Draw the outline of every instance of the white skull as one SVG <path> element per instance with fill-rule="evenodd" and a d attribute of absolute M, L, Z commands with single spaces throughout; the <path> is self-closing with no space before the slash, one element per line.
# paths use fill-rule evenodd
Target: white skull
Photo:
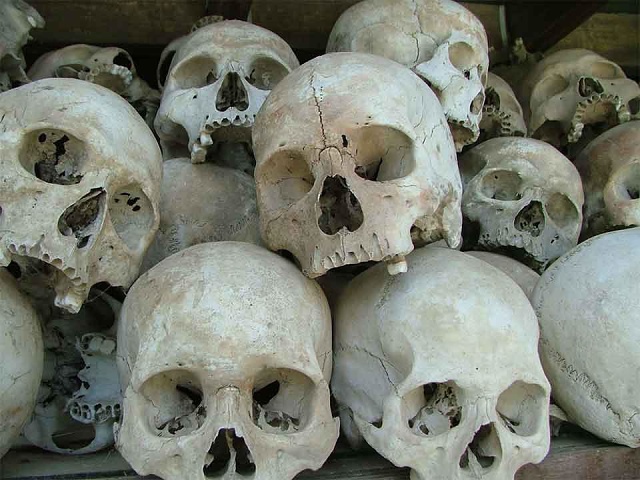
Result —
<path fill-rule="evenodd" d="M 159 222 L 158 206 L 162 159 L 154 136 L 142 119 L 126 101 L 105 88 L 74 79 L 45 79 L 8 91 L 0 96 L 0 257 L 0 265 L 8 265 L 12 260 L 19 264 L 36 258 L 52 275 L 51 283 L 56 292 L 55 304 L 74 313 L 78 312 L 91 286 L 99 282 L 107 282 L 114 286 L 129 286 L 136 277 L 144 254 L 153 237 Z"/>
<path fill-rule="evenodd" d="M 169 257 L 142 276 L 131 289 L 124 303 L 118 333 L 118 354 L 122 385 L 126 387 L 123 419 L 116 432 L 117 448 L 140 475 L 154 474 L 166 480 L 204 480 L 208 478 L 235 479 L 246 475 L 256 480 L 288 480 L 304 469 L 319 469 L 334 447 L 339 431 L 339 422 L 331 415 L 328 382 L 331 375 L 331 321 L 329 307 L 318 285 L 304 277 L 290 262 L 258 246 L 237 242 L 219 242 L 197 245 Z"/>
<path fill-rule="evenodd" d="M 178 147 L 187 147 L 193 163 L 205 162 L 208 153 L 215 153 L 222 143 L 231 142 L 251 144 L 251 129 L 256 115 L 270 91 L 278 82 L 299 64 L 290 47 L 276 34 L 255 25 L 240 21 L 223 21 L 200 27 L 178 44 L 163 91 L 162 101 L 155 122 L 156 130 L 160 138 L 166 159 L 178 156 L 174 153 Z"/>
<path fill-rule="evenodd" d="M 583 191 L 579 174 L 571 162 L 553 147 L 541 141 L 527 138 L 507 137 L 491 139 L 471 149 L 459 158 L 460 171 L 465 185 L 462 206 L 465 223 L 464 232 L 466 248 L 476 248 L 504 253 L 521 261 L 535 270 L 541 269 L 577 244 L 582 222 Z"/>
<path fill-rule="evenodd" d="M 478 140 L 480 119 L 489 62 L 487 37 L 482 23 L 466 8 L 452 0 L 367 0 L 354 5 L 343 13 L 334 26 L 328 41 L 327 52 L 350 51 L 376 54 L 396 61 L 415 71 L 433 90 L 439 98 L 453 135 L 457 151 Z"/>
<path fill-rule="evenodd" d="M 480 125 L 480 135 L 478 139 L 478 144 L 491 138 L 498 137 L 517 136 L 522 137 L 526 136 L 527 132 L 526 126 L 524 121 L 522 108 L 517 100 L 513 91 L 507 82 L 493 73 L 489 72 L 485 92 L 485 102 L 483 107 Z"/>
<path fill-rule="evenodd" d="M 74 78 L 88 81 L 108 88 L 128 100 L 145 120 L 147 124 L 151 126 L 159 105 L 159 93 L 149 87 L 147 83 L 138 76 L 134 63 L 129 53 L 122 49 L 115 47 L 100 47 L 83 44 L 77 44 L 47 53 L 38 58 L 28 71 L 29 78 L 36 80 L 47 78 Z"/>
<path fill-rule="evenodd" d="M 636 381 L 640 365 L 640 325 L 637 318 L 640 307 L 640 283 L 638 279 L 638 266 L 640 262 L 640 228 L 602 234 L 585 241 L 561 258 L 542 275 L 533 295 L 533 303 L 538 316 L 541 330 L 540 353 L 543 366 L 552 386 L 554 399 L 572 421 L 601 438 L 633 447 L 640 447 L 640 383 Z"/>
<path fill-rule="evenodd" d="M 500 270 L 512 279 L 523 291 L 528 298 L 531 298 L 534 289 L 540 277 L 540 275 L 528 267 L 509 257 L 502 255 L 481 251 L 468 251 L 467 254 L 486 262 Z"/>
<path fill-rule="evenodd" d="M 398 272 L 407 268 L 403 258 L 414 248 L 413 240 L 422 245 L 444 238 L 451 247 L 460 243 L 461 218 L 460 207 L 461 186 L 452 138 L 437 98 L 411 71 L 392 61 L 371 55 L 354 53 L 333 53 L 311 60 L 284 79 L 273 91 L 265 103 L 256 121 L 253 134 L 256 157 L 256 179 L 262 236 L 272 250 L 286 249 L 294 255 L 306 275 L 316 277 L 336 267 L 370 261 L 388 261 L 390 271 Z"/>
<path fill-rule="evenodd" d="M 143 262 L 142 272 L 147 270 L 165 258 L 190 246 L 206 242 L 229 241 L 241 241 L 261 245 L 254 179 L 242 172 L 222 167 L 209 163 L 193 166 L 188 158 L 167 160 L 163 165 L 164 172 L 160 208 L 161 213 L 159 230 Z"/>
<path fill-rule="evenodd" d="M 67 454 L 83 454 L 97 451 L 113 445 L 113 425 L 120 415 L 121 407 L 121 395 L 116 363 L 115 325 L 121 304 L 104 292 L 92 291 L 97 296 L 84 306 L 75 316 L 58 310 L 46 323 L 44 340 L 45 346 L 45 368 L 34 414 L 23 430 L 23 435 L 30 443 L 48 451 Z"/>
<path fill-rule="evenodd" d="M 43 369 L 43 340 L 39 321 L 35 311 L 28 300 L 19 290 L 15 281 L 4 268 L 0 268 L 0 426 L 0 458 L 6 453 L 19 435 L 22 428 L 33 412 Z"/>
<path fill-rule="evenodd" d="M 341 296 L 335 313 L 334 368 L 332 391 L 340 404 L 343 430 L 351 441 L 360 442 L 359 436 L 397 466 L 410 467 L 413 480 L 442 479 L 512 479 L 517 469 L 529 462 L 537 463 L 543 459 L 549 449 L 549 387 L 538 357 L 538 326 L 533 308 L 519 287 L 505 275 L 490 265 L 455 250 L 430 246 L 411 253 L 408 273 L 393 277 L 378 265 L 356 277 Z"/>
<path fill-rule="evenodd" d="M 519 95 L 531 136 L 546 141 L 559 148 L 564 150 L 568 144 L 578 142 L 585 133 L 588 141 L 609 128 L 632 118 L 638 118 L 640 113 L 640 88 L 636 82 L 627 78 L 620 66 L 591 51 L 580 49 L 570 49 L 556 52 L 541 60 L 525 78 Z"/>
<path fill-rule="evenodd" d="M 612 128 L 595 139 L 580 153 L 575 164 L 582 177 L 585 198 L 583 235 L 592 236 L 621 227 L 640 226 L 640 121 L 633 121 Z"/>

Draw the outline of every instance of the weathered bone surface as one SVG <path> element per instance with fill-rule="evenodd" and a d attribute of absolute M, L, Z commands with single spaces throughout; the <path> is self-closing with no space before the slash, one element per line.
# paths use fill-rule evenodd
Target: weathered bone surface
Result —
<path fill-rule="evenodd" d="M 328 384 L 332 370 L 331 318 L 327 301 L 316 283 L 304 277 L 292 263 L 261 247 L 242 242 L 217 242 L 197 245 L 169 257 L 141 276 L 131 289 L 123 305 L 118 334 L 118 357 L 122 386 L 126 388 L 123 421 L 116 429 L 117 448 L 140 475 L 154 474 L 166 480 L 236 479 L 245 476 L 258 480 L 288 480 L 304 469 L 319 469 L 334 447 L 339 431 L 339 423 L 331 414 Z"/>
<path fill-rule="evenodd" d="M 482 23 L 466 8 L 452 0 L 366 0 L 355 5 L 344 12 L 335 24 L 328 41 L 327 52 L 348 51 L 376 54 L 396 61 L 414 70 L 433 90 L 439 98 L 451 129 L 457 150 L 476 141 L 479 134 L 479 125 L 489 62 L 487 37 Z"/>
<path fill-rule="evenodd" d="M 634 118 L 640 118 L 640 88 L 637 83 L 627 77 L 618 65 L 591 51 L 580 49 L 570 49 L 556 52 L 541 60 L 527 76 L 522 84 L 519 97 L 531 136 L 545 141 L 568 153 L 573 157 L 576 151 L 605 130 Z M 571 144 L 579 141 L 578 147 L 569 148 Z"/>
<path fill-rule="evenodd" d="M 602 134 L 585 148 L 578 157 L 575 164 L 582 177 L 585 199 L 583 235 L 587 237 L 622 227 L 640 226 L 640 121 L 633 121 L 615 127 Z"/>
<path fill-rule="evenodd" d="M 520 288 L 503 273 L 482 261 L 452 249 L 429 246 L 412 252 L 408 259 L 408 273 L 391 277 L 380 264 L 361 274 L 351 282 L 340 299 L 335 314 L 335 365 L 331 389 L 340 404 L 342 428 L 351 442 L 357 444 L 363 439 L 396 465 L 412 469 L 411 479 L 512 479 L 518 468 L 527 463 L 541 461 L 549 449 L 549 386 L 538 357 L 538 325 L 532 306 Z"/>
<path fill-rule="evenodd" d="M 26 64 L 22 50 L 30 38 L 30 32 L 32 28 L 44 28 L 45 21 L 35 9 L 22 0 L 3 0 L 0 4 L 0 92 L 8 90 L 16 84 L 28 83 L 29 80 L 25 72 Z"/>
<path fill-rule="evenodd" d="M 521 288 L 528 298 L 530 298 L 539 279 L 540 275 L 528 267 L 513 259 L 504 255 L 481 251 L 468 251 L 467 254 L 484 261 L 497 268 L 510 277 Z"/>
<path fill-rule="evenodd" d="M 485 92 L 485 100 L 482 112 L 481 120 L 479 125 L 480 133 L 477 143 L 481 143 L 491 138 L 499 137 L 516 136 L 523 137 L 527 135 L 527 129 L 524 121 L 522 108 L 519 103 L 511 87 L 501 78 L 493 73 L 489 72 Z"/>
<path fill-rule="evenodd" d="M 289 250 L 296 258 L 306 276 L 317 277 L 336 267 L 370 261 L 387 261 L 390 271 L 397 273 L 406 269 L 404 258 L 414 247 L 444 238 L 451 247 L 460 243 L 461 219 L 460 205 L 461 187 L 453 141 L 440 105 L 431 90 L 411 71 L 385 58 L 361 53 L 334 53 L 313 59 L 289 75 L 273 90 L 257 118 L 253 134 L 257 165 L 256 179 L 262 236 L 272 250 Z"/>
<path fill-rule="evenodd" d="M 165 160 L 182 156 L 186 147 L 193 163 L 201 163 L 211 156 L 221 158 L 220 149 L 224 149 L 226 143 L 239 143 L 249 149 L 251 145 L 251 130 L 256 115 L 270 91 L 278 82 L 299 64 L 291 48 L 277 35 L 263 28 L 241 21 L 223 21 L 203 26 L 181 40 L 176 41 L 175 50 L 164 87 L 162 101 L 155 122 L 156 130 L 161 140 Z M 170 55 L 171 49 L 164 54 Z"/>
<path fill-rule="evenodd" d="M 4 268 L 0 268 L 0 424 L 0 458 L 6 453 L 19 435 L 22 428 L 33 412 L 43 369 L 43 341 L 39 321 L 35 311 L 28 300 L 18 289 L 16 282 Z"/>
<path fill-rule="evenodd" d="M 119 96 L 100 86 L 74 79 L 45 79 L 5 92 L 0 98 L 0 265 L 5 266 L 14 261 L 25 273 L 36 260 L 56 292 L 55 305 L 74 313 L 78 312 L 92 285 L 103 281 L 115 286 L 129 286 L 137 276 L 143 256 L 155 233 L 159 220 L 158 207 L 162 169 L 162 157 L 152 132 L 133 108 Z"/>
<path fill-rule="evenodd" d="M 582 222 L 583 191 L 579 174 L 573 164 L 552 146 L 542 141 L 527 138 L 507 137 L 491 139 L 471 149 L 459 158 L 460 170 L 465 187 L 462 205 L 465 220 L 464 233 L 465 249 L 487 250 L 505 254 L 523 262 L 538 272 L 577 244 Z"/>
<path fill-rule="evenodd" d="M 554 398 L 570 419 L 585 429 L 604 439 L 633 447 L 640 447 L 640 383 L 633 377 L 640 369 L 640 324 L 637 319 L 640 308 L 640 284 L 638 280 L 638 267 L 640 263 L 640 228 L 607 233 L 588 239 L 561 258 L 542 275 L 533 295 L 533 303 L 538 315 L 541 330 L 540 353 L 545 371 L 552 385 Z"/>
<path fill-rule="evenodd" d="M 116 362 L 116 321 L 121 304 L 103 292 L 91 291 L 97 296 L 84 306 L 78 314 L 72 315 L 58 309 L 46 323 L 44 335 L 45 351 L 44 373 L 34 414 L 23 429 L 23 436 L 32 444 L 49 451 L 65 454 L 82 454 L 94 452 L 113 445 L 113 424 L 119 417 L 121 409 L 121 394 Z"/>
<path fill-rule="evenodd" d="M 149 87 L 147 83 L 138 76 L 134 62 L 129 53 L 119 47 L 100 47 L 82 44 L 68 46 L 61 49 L 49 52 L 39 57 L 29 69 L 28 75 L 31 80 L 37 80 L 47 78 L 74 78 L 88 81 L 105 87 L 124 97 L 140 114 L 151 127 L 159 106 L 160 96 L 159 92 Z"/>
<path fill-rule="evenodd" d="M 169 160 L 163 164 L 163 181 L 160 205 L 160 226 L 157 234 L 147 253 L 141 270 L 144 272 L 165 258 L 186 248 L 201 243 L 223 241 L 240 241 L 261 245 L 255 187 L 255 183 L 252 177 L 240 171 L 221 167 L 210 163 L 199 165 L 193 165 L 188 158 Z"/>

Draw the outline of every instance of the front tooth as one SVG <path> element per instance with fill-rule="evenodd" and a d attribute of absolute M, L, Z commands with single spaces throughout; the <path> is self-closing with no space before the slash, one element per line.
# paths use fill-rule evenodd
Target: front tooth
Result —
<path fill-rule="evenodd" d="M 204 163 L 206 159 L 206 148 L 202 147 L 199 143 L 195 143 L 192 148 L 191 157 L 192 164 L 193 163 Z"/>
<path fill-rule="evenodd" d="M 0 249 L 0 267 L 5 267 L 9 265 L 11 261 L 11 254 L 3 247 L 1 248 Z"/>
<path fill-rule="evenodd" d="M 402 273 L 406 273 L 408 269 L 407 263 L 405 257 L 402 255 L 396 255 L 386 262 L 388 273 L 391 275 L 396 275 Z"/>
<path fill-rule="evenodd" d="M 54 303 L 56 307 L 64 309 L 73 314 L 77 314 L 80 310 L 84 301 L 83 289 L 79 288 L 73 288 L 73 287 L 62 293 L 57 293 L 55 299 Z"/>
<path fill-rule="evenodd" d="M 212 145 L 213 143 L 212 139 L 210 135 L 206 133 L 202 133 L 200 137 L 200 144 L 206 146 Z"/>

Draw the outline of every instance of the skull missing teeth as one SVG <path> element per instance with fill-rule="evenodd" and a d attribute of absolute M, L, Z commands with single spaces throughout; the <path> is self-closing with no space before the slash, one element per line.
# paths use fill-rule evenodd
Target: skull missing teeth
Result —
<path fill-rule="evenodd" d="M 354 53 L 333 53 L 314 59 L 293 72 L 276 87 L 264 104 L 254 127 L 254 149 L 257 161 L 256 179 L 262 236 L 272 250 L 288 250 L 297 260 L 306 276 L 317 277 L 336 267 L 371 261 L 387 261 L 390 271 L 397 273 L 406 269 L 404 258 L 415 246 L 443 239 L 451 246 L 459 245 L 461 225 L 460 199 L 461 187 L 453 143 L 442 109 L 435 96 L 415 74 L 395 62 L 371 55 Z"/>

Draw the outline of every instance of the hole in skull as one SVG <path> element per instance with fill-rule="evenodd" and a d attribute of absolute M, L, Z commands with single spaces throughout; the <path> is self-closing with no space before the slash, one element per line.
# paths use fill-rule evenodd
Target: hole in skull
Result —
<path fill-rule="evenodd" d="M 271 211 L 283 210 L 295 204 L 308 194 L 314 185 L 315 180 L 307 162 L 303 156 L 302 152 L 281 150 L 277 152 L 264 163 L 260 167 L 257 172 L 258 178 L 265 186 L 263 190 L 263 202 L 266 210 Z"/>
<path fill-rule="evenodd" d="M 502 452 L 498 436 L 493 424 L 484 425 L 476 432 L 472 441 L 467 447 L 460 459 L 459 466 L 464 470 L 469 470 L 477 475 L 477 479 L 482 477 L 481 471 L 491 467 L 496 461 L 500 461 Z"/>
<path fill-rule="evenodd" d="M 462 413 L 462 408 L 458 401 L 455 384 L 451 382 L 444 383 L 429 383 L 407 395 L 405 401 L 411 410 L 420 409 L 407 422 L 410 429 L 417 435 L 435 436 L 445 433 L 459 425 Z"/>
<path fill-rule="evenodd" d="M 202 55 L 189 58 L 177 63 L 172 71 L 168 73 L 169 77 L 167 81 L 171 82 L 171 78 L 175 82 L 176 86 L 182 89 L 200 88 L 208 85 L 216 80 L 215 72 L 218 70 L 214 59 L 207 56 Z"/>
<path fill-rule="evenodd" d="M 60 449 L 77 450 L 86 447 L 92 443 L 96 436 L 95 427 L 91 424 L 85 424 L 78 422 L 74 422 L 73 429 L 70 431 L 66 428 L 60 431 L 54 432 L 51 438 L 54 444 Z"/>
<path fill-rule="evenodd" d="M 480 189 L 483 195 L 491 199 L 505 201 L 515 201 L 521 199 L 522 180 L 518 173 L 510 170 L 494 170 L 487 173 L 481 180 Z"/>
<path fill-rule="evenodd" d="M 359 129 L 351 134 L 348 143 L 356 146 L 355 151 L 355 173 L 362 178 L 372 181 L 389 181 L 402 178 L 410 174 L 415 169 L 414 148 L 413 140 L 404 133 L 390 127 L 374 126 L 368 126 Z"/>
<path fill-rule="evenodd" d="M 318 220 L 319 227 L 325 234 L 334 235 L 344 228 L 351 233 L 355 231 L 363 224 L 363 213 L 359 201 L 347 186 L 345 178 L 341 176 L 331 176 L 325 178 L 322 191 L 319 200 L 320 208 L 322 212 Z"/>
<path fill-rule="evenodd" d="M 487 87 L 485 91 L 485 101 L 484 105 L 487 107 L 491 106 L 498 110 L 500 109 L 500 96 L 493 87 Z"/>
<path fill-rule="evenodd" d="M 79 183 L 82 179 L 81 171 L 86 161 L 86 154 L 83 142 L 68 133 L 52 129 L 33 131 L 24 137 L 19 156 L 22 166 L 29 172 L 41 180 L 52 184 L 67 185 Z"/>
<path fill-rule="evenodd" d="M 109 212 L 111 221 L 116 232 L 128 247 L 133 250 L 137 250 L 141 244 L 142 240 L 149 234 L 155 218 L 153 207 L 149 199 L 138 185 L 127 185 L 116 192 L 110 197 Z"/>
<path fill-rule="evenodd" d="M 287 67 L 271 58 L 263 57 L 255 60 L 251 66 L 250 74 L 247 78 L 248 82 L 255 87 L 262 90 L 271 90 L 289 73 L 289 69 Z"/>
<path fill-rule="evenodd" d="M 571 225 L 578 226 L 580 221 L 578 210 L 571 200 L 563 194 L 557 192 L 552 194 L 545 204 L 546 210 L 548 215 L 551 220 L 557 227 L 564 228 Z"/>
<path fill-rule="evenodd" d="M 506 428 L 512 433 L 522 436 L 530 436 L 536 434 L 539 429 L 541 420 L 544 420 L 544 410 L 546 403 L 546 396 L 544 391 L 540 386 L 530 384 L 520 381 L 516 381 L 499 396 L 496 408 L 499 418 Z"/>
<path fill-rule="evenodd" d="M 21 268 L 17 262 L 11 261 L 7 267 L 8 272 L 16 279 L 20 279 L 22 275 L 22 271 Z"/>
<path fill-rule="evenodd" d="M 132 62 L 130 58 L 126 53 L 122 52 L 115 56 L 113 60 L 113 64 L 117 65 L 122 66 L 130 70 L 131 70 L 132 66 L 133 66 Z"/>
<path fill-rule="evenodd" d="M 465 78 L 470 79 L 469 71 L 474 65 L 475 52 L 472 46 L 464 42 L 457 42 L 450 45 L 448 51 L 449 60 L 454 67 L 465 74 Z"/>
<path fill-rule="evenodd" d="M 250 476 L 254 474 L 256 470 L 256 466 L 254 462 L 250 451 L 242 437 L 238 437 L 234 428 L 219 430 L 213 443 L 207 452 L 206 461 L 203 471 L 206 478 L 219 478 L 225 476 L 230 467 L 230 460 L 235 466 L 234 472 L 241 476 Z"/>
<path fill-rule="evenodd" d="M 517 230 L 528 233 L 534 237 L 540 236 L 545 227 L 545 216 L 542 204 L 538 201 L 532 201 L 520 211 L 515 218 L 514 225 Z"/>
<path fill-rule="evenodd" d="M 344 148 L 347 148 L 349 144 L 348 140 L 346 136 L 347 135 L 342 135 L 342 144 Z"/>
<path fill-rule="evenodd" d="M 583 97 L 588 97 L 594 94 L 600 94 L 604 92 L 604 89 L 598 80 L 590 77 L 581 77 L 578 82 L 578 90 L 579 94 Z"/>
<path fill-rule="evenodd" d="M 65 236 L 69 236 L 74 235 L 77 240 L 77 248 L 83 248 L 87 246 L 91 237 L 99 232 L 101 222 L 95 221 L 101 216 L 99 212 L 103 211 L 106 194 L 102 188 L 91 189 L 91 191 L 74 204 L 67 208 L 58 221 L 58 229 L 61 234 Z"/>
<path fill-rule="evenodd" d="M 239 75 L 235 72 L 229 72 L 225 77 L 218 92 L 216 100 L 216 109 L 222 113 L 230 108 L 235 108 L 240 111 L 244 111 L 248 108 L 249 104 L 248 94 Z"/>
<path fill-rule="evenodd" d="M 640 96 L 632 99 L 628 102 L 628 109 L 631 115 L 635 116 L 636 115 L 640 112 Z"/>

